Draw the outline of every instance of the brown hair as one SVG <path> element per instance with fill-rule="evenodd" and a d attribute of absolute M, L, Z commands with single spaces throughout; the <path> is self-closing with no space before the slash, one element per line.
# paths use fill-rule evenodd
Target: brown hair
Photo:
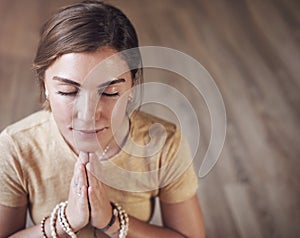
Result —
<path fill-rule="evenodd" d="M 142 78 L 142 65 L 140 53 L 138 46 L 138 40 L 136 32 L 129 19 L 118 9 L 110 5 L 94 0 L 89 0 L 62 8 L 55 14 L 41 27 L 40 40 L 34 62 L 34 68 L 36 72 L 40 87 L 42 101 L 44 97 L 44 80 L 45 72 L 57 58 L 65 54 L 69 53 L 92 52 L 103 46 L 108 46 L 120 52 L 125 50 L 134 48 L 129 55 L 125 53 L 124 57 L 131 71 L 132 80 L 134 85 Z M 44 108 L 50 110 L 49 104 L 46 100 L 44 104 Z"/>

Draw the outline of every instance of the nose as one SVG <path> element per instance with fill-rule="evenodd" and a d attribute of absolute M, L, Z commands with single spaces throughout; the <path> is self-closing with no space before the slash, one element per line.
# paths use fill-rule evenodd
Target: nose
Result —
<path fill-rule="evenodd" d="M 96 96 L 88 94 L 81 94 L 83 95 L 78 95 L 76 106 L 77 118 L 83 121 L 88 122 L 94 121 L 99 119 L 101 116 L 101 106 L 99 102 L 99 98 Z"/>

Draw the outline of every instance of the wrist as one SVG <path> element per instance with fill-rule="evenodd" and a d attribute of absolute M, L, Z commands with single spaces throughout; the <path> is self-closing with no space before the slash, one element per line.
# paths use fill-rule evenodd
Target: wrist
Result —
<path fill-rule="evenodd" d="M 117 217 L 115 222 L 105 233 L 110 236 L 113 237 L 116 235 L 118 235 L 120 228 L 120 223 L 118 217 Z"/>
<path fill-rule="evenodd" d="M 129 226 L 129 217 L 127 213 L 125 211 L 119 204 L 115 203 L 112 205 L 117 209 L 118 215 L 118 224 L 117 233 L 110 234 L 111 236 L 116 237 L 117 234 L 119 238 L 126 238 L 128 232 Z"/>
<path fill-rule="evenodd" d="M 51 228 L 50 221 L 50 217 L 47 217 L 47 219 L 45 219 L 45 224 L 44 222 L 43 228 L 45 233 L 42 234 L 44 238 L 46 237 L 48 238 L 52 237 L 51 234 Z M 62 227 L 60 225 L 58 221 L 56 221 L 56 229 L 58 237 L 65 238 L 69 237 L 68 236 L 64 231 Z"/>
<path fill-rule="evenodd" d="M 94 226 L 94 231 L 95 235 L 98 231 L 104 233 L 105 233 L 109 235 L 113 235 L 113 234 L 118 232 L 120 228 L 120 225 L 118 217 L 118 211 L 114 204 L 112 202 L 111 204 L 112 210 L 112 214 L 110 219 L 106 226 L 101 228 L 95 227 Z"/>
<path fill-rule="evenodd" d="M 68 202 L 66 201 L 67 202 L 62 202 L 56 205 L 51 214 L 49 221 L 49 223 L 47 222 L 47 218 L 44 218 L 41 222 L 41 231 L 44 238 L 49 237 L 56 238 L 61 237 L 65 237 L 72 236 L 70 237 L 75 238 L 77 237 L 75 232 L 71 226 L 70 225 L 68 220 L 66 216 L 66 209 Z M 50 230 L 50 236 L 48 236 L 46 230 L 48 231 Z M 45 228 L 47 223 L 47 228 L 48 229 Z"/>
<path fill-rule="evenodd" d="M 57 221 L 56 224 L 57 233 L 58 237 L 66 238 L 70 237 L 69 236 L 64 230 L 59 221 Z M 50 235 L 49 237 L 51 237 Z"/>

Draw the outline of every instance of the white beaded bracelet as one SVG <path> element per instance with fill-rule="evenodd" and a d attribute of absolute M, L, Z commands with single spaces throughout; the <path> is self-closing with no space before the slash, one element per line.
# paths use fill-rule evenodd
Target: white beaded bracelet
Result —
<path fill-rule="evenodd" d="M 50 217 L 50 221 L 51 237 L 53 238 L 57 238 L 56 224 L 57 218 L 57 214 L 60 207 L 60 204 L 57 204 L 53 210 Z"/>
<path fill-rule="evenodd" d="M 115 203 L 114 204 L 118 211 L 118 213 L 120 224 L 119 238 L 126 238 L 128 232 L 129 226 L 129 218 L 126 212 L 125 211 L 119 204 Z"/>
<path fill-rule="evenodd" d="M 65 214 L 65 210 L 68 203 L 67 201 L 63 202 L 62 202 L 56 205 L 51 214 L 50 219 L 50 223 L 51 237 L 54 238 L 58 238 L 57 232 L 56 229 L 56 223 L 58 217 L 59 219 L 59 221 L 63 229 L 67 234 L 73 238 L 77 238 L 76 234 L 74 232 L 69 224 Z"/>
<path fill-rule="evenodd" d="M 46 220 L 50 217 L 47 216 L 43 218 L 40 224 L 41 231 L 43 238 L 48 238 L 46 233 L 45 230 L 45 226 Z"/>
<path fill-rule="evenodd" d="M 67 201 L 60 203 L 60 207 L 58 213 L 60 223 L 63 228 L 63 229 L 69 236 L 73 238 L 77 238 L 76 234 L 75 234 L 70 225 L 67 219 L 65 211 L 68 203 Z"/>

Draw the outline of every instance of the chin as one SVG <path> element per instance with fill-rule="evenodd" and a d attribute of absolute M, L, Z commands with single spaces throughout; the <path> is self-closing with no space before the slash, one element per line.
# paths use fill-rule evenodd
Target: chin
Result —
<path fill-rule="evenodd" d="M 100 144 L 95 141 L 76 141 L 75 144 L 75 150 L 79 152 L 79 151 L 86 152 L 90 152 L 90 153 L 98 151 L 102 151 L 101 146 Z"/>

